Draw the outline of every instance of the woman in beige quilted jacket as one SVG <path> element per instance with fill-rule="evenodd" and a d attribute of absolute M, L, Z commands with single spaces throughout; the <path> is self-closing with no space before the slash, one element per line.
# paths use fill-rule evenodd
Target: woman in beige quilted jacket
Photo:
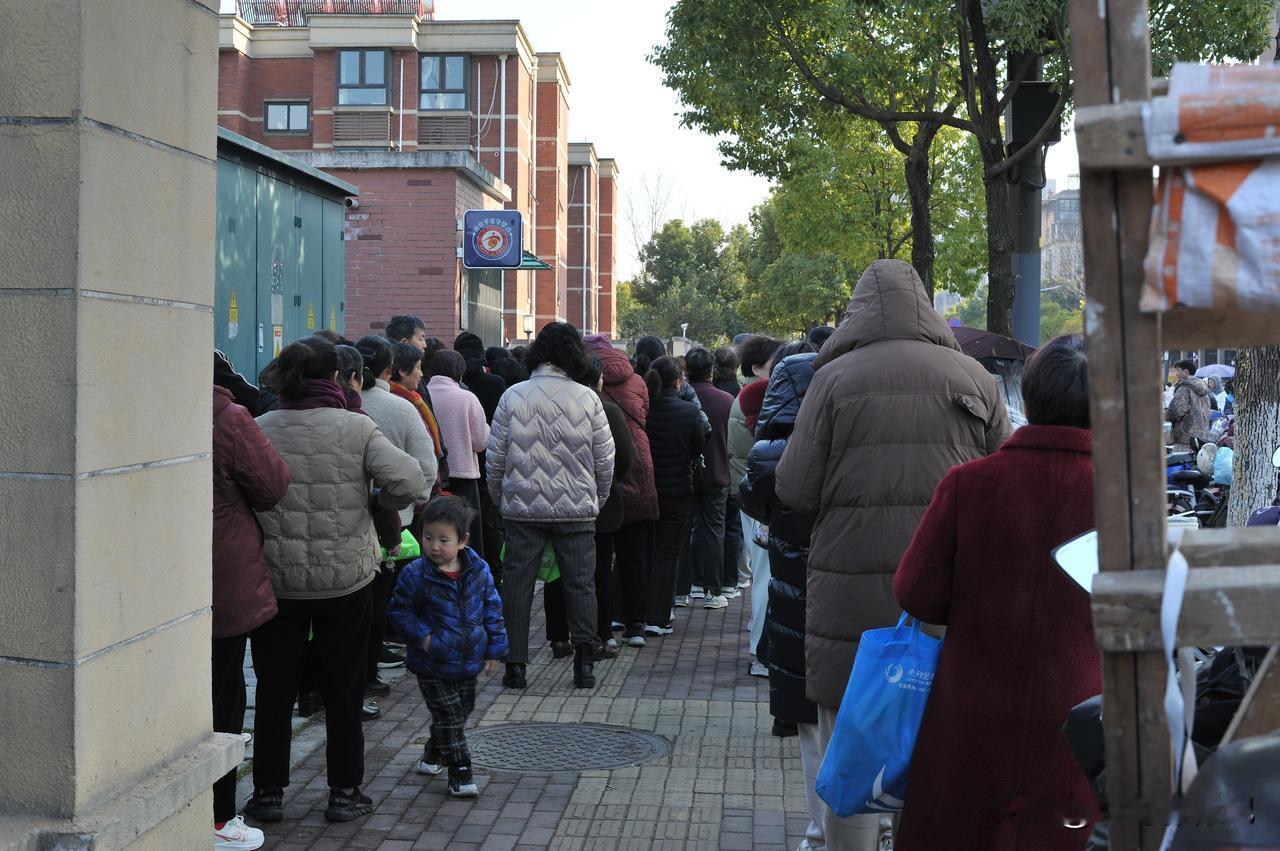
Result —
<path fill-rule="evenodd" d="M 255 725 L 254 792 L 244 812 L 261 823 L 283 818 L 283 788 L 289 784 L 291 713 L 310 631 L 320 663 L 319 684 L 326 708 L 329 803 L 325 815 L 331 821 L 348 821 L 372 812 L 372 801 L 360 792 L 364 768 L 361 710 L 371 609 L 370 585 L 377 571 L 379 551 L 370 511 L 370 480 L 379 491 L 378 500 L 391 511 L 409 506 L 425 487 L 419 462 L 393 446 L 369 417 L 348 410 L 345 394 L 337 382 L 338 356 L 333 344 L 313 336 L 287 346 L 263 378 L 280 397 L 280 407 L 257 421 L 289 468 L 293 480 L 283 501 L 257 516 L 264 535 L 263 548 L 279 612 L 251 634 L 252 657 L 258 681 Z"/>

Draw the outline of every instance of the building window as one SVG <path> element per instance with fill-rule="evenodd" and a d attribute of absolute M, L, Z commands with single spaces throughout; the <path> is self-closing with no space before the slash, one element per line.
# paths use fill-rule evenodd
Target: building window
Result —
<path fill-rule="evenodd" d="M 421 60 L 420 83 L 421 92 L 419 108 L 425 110 L 461 110 L 467 108 L 467 57 L 462 55 L 422 55 Z"/>
<path fill-rule="evenodd" d="M 265 131 L 270 132 L 289 132 L 304 133 L 309 131 L 309 103 L 267 102 L 265 106 Z"/>
<path fill-rule="evenodd" d="M 340 50 L 339 55 L 339 80 L 338 105 L 384 105 L 388 102 L 386 86 L 388 55 L 386 50 Z"/>

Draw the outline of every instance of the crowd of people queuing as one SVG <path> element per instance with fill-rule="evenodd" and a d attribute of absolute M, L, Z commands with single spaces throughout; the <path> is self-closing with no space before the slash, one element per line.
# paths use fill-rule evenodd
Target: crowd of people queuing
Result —
<path fill-rule="evenodd" d="M 533 596 L 541 575 L 551 655 L 571 660 L 574 687 L 593 689 L 596 664 L 676 631 L 679 609 L 699 606 L 713 613 L 749 591 L 751 616 L 745 673 L 767 678 L 774 735 L 798 737 L 810 819 L 802 849 L 880 849 L 950 848 L 1081 848 L 1085 838 L 1063 827 L 1063 815 L 1092 819 L 1086 783 L 1063 768 L 1070 756 L 1056 731 L 1068 708 L 1101 689 L 1087 605 L 1051 567 L 1049 549 L 1092 526 L 1087 381 L 1079 338 L 1053 340 L 1029 362 L 1023 384 L 1030 424 L 1013 434 L 993 378 L 961 351 L 909 264 L 880 260 L 863 273 L 839 328 L 818 327 L 796 342 L 746 334 L 714 352 L 699 346 L 676 358 L 656 336 L 636 340 L 633 355 L 565 323 L 548 323 L 528 346 L 485 348 L 479 336 L 463 332 L 448 349 L 415 316 L 392 316 L 384 333 L 351 342 L 327 331 L 286 346 L 253 386 L 216 356 L 214 399 L 214 718 L 217 731 L 240 732 L 245 712 L 244 657 L 248 638 L 258 682 L 252 795 L 243 811 L 259 824 L 283 819 L 293 707 L 312 691 L 325 708 L 330 821 L 350 821 L 373 811 L 365 793 L 362 718 L 376 716 L 380 667 L 408 664 L 432 718 L 419 772 L 446 775 L 450 795 L 478 795 L 464 733 L 481 672 L 498 673 L 509 690 L 528 687 Z M 899 826 L 885 815 L 836 817 L 816 794 L 815 783 L 863 630 L 893 625 L 901 611 L 949 631 L 916 754 L 910 796 Z M 215 786 L 215 846 L 257 848 L 264 837 L 236 814 L 234 771 Z M 399 558 L 411 539 L 420 557 Z"/>

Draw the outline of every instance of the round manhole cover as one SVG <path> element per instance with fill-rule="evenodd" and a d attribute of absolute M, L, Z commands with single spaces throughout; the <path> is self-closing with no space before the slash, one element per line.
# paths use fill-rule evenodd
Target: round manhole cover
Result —
<path fill-rule="evenodd" d="M 535 772 L 572 771 L 629 766 L 665 755 L 670 751 L 669 742 L 655 735 L 626 728 L 582 724 L 530 723 L 478 728 L 467 733 L 467 741 L 474 763 L 488 768 Z"/>

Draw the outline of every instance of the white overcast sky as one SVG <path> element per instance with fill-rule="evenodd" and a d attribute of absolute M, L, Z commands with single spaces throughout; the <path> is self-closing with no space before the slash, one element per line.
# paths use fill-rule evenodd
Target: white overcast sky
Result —
<path fill-rule="evenodd" d="M 716 218 L 727 226 L 746 221 L 752 207 L 765 198 L 769 183 L 763 178 L 722 168 L 715 140 L 698 131 L 680 127 L 677 95 L 662 85 L 659 71 L 645 58 L 663 38 L 668 1 L 658 0 L 601 3 L 597 0 L 488 0 L 482 4 L 463 0 L 435 0 L 438 19 L 520 19 L 536 52 L 561 52 L 571 80 L 570 140 L 595 142 L 599 155 L 616 158 L 620 169 L 621 207 L 626 208 L 626 194 L 661 176 L 672 189 L 671 215 L 691 220 L 706 217 Z M 1050 151 L 1046 174 L 1063 185 L 1067 174 L 1077 172 L 1074 142 L 1069 137 Z M 635 252 L 624 221 L 619 220 L 619 270 L 625 279 L 635 271 Z M 234 0 L 221 0 L 225 11 L 234 9 Z"/>

